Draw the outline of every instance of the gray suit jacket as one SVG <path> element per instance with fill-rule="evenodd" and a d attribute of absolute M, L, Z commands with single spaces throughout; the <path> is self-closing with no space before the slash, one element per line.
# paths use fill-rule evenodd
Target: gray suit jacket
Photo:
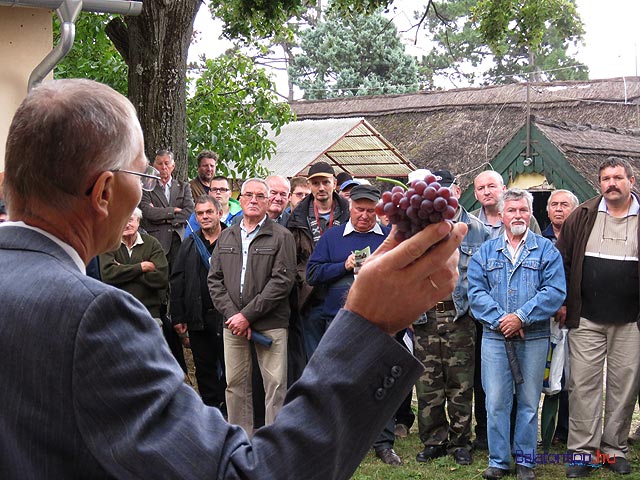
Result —
<path fill-rule="evenodd" d="M 165 253 L 169 253 L 173 232 L 175 231 L 183 241 L 186 222 L 194 211 L 194 203 L 189 183 L 172 179 L 170 190 L 170 200 L 168 202 L 159 181 L 152 192 L 143 191 L 139 207 L 143 214 L 141 225 L 146 232 L 159 240 Z M 174 207 L 182 208 L 181 212 L 174 214 Z"/>
<path fill-rule="evenodd" d="M 15 226 L 0 226 L 0 291 L 3 297 L 0 312 L 0 444 L 0 479 L 194 478 L 309 479 L 349 478 L 422 370 L 417 361 L 393 339 L 362 318 L 343 310 L 336 318 L 300 379 L 290 390 L 274 425 L 259 430 L 250 442 L 241 428 L 227 424 L 217 409 L 205 406 L 192 388 L 188 387 L 158 328 L 144 307 L 129 294 L 85 276 L 57 244 L 35 231 Z"/>

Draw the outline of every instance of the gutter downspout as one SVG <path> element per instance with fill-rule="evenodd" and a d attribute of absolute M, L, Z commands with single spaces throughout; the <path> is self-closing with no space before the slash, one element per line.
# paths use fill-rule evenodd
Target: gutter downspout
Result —
<path fill-rule="evenodd" d="M 70 51 L 73 46 L 75 35 L 75 22 L 82 8 L 82 0 L 64 0 L 56 10 L 56 12 L 61 23 L 61 39 L 59 43 L 35 68 L 29 77 L 28 86 L 29 91 L 43 80 L 64 57 Z"/>

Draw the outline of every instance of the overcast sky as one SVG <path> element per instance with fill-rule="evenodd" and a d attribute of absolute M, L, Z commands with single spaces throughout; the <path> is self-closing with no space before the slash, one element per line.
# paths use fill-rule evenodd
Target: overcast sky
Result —
<path fill-rule="evenodd" d="M 638 61 L 640 46 L 640 0 L 577 0 L 578 9 L 585 26 L 585 44 L 581 46 L 577 54 L 578 59 L 589 66 L 591 79 L 627 76 L 636 76 L 639 70 Z M 202 7 L 197 17 L 195 27 L 201 34 L 202 40 L 191 47 L 189 54 L 190 59 L 195 59 L 199 53 L 205 52 L 209 58 L 217 56 L 227 48 L 228 44 L 218 39 L 221 26 L 212 20 L 208 10 Z M 395 20 L 399 30 L 407 29 L 413 22 L 413 11 L 418 10 L 426 4 L 425 0 L 396 0 L 394 3 L 396 16 Z M 417 46 L 409 45 L 408 52 L 415 55 L 421 55 L 429 46 L 419 37 Z M 282 94 L 286 94 L 286 81 L 279 80 L 277 85 Z M 405 34 L 408 43 L 412 44 L 415 32 Z"/>

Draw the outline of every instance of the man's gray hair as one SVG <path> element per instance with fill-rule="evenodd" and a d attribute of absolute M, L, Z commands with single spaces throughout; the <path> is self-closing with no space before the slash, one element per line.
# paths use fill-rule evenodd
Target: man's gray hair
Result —
<path fill-rule="evenodd" d="M 54 204 L 60 209 L 70 208 L 73 197 L 83 196 L 102 172 L 129 167 L 139 153 L 133 146 L 136 138 L 141 136 L 141 131 L 134 107 L 125 97 L 106 85 L 88 79 L 62 79 L 43 83 L 32 90 L 17 109 L 8 132 L 5 160 L 5 194 L 10 210 L 16 209 L 27 215 L 37 215 L 38 204 Z"/>
<path fill-rule="evenodd" d="M 133 210 L 132 216 L 138 219 L 139 221 L 142 220 L 143 215 L 141 209 L 137 207 Z"/>
<path fill-rule="evenodd" d="M 570 198 L 570 199 L 572 206 L 573 210 L 574 209 L 578 206 L 580 202 L 576 195 L 572 192 L 568 190 L 564 189 L 558 189 L 552 191 L 548 198 L 547 205 L 547 211 L 549 207 L 554 196 L 561 193 L 567 194 Z"/>
<path fill-rule="evenodd" d="M 155 158 L 160 157 L 169 156 L 171 163 L 175 163 L 174 160 L 174 155 L 172 151 L 168 149 L 161 149 L 156 151 Z"/>
<path fill-rule="evenodd" d="M 480 175 L 484 175 L 487 174 L 494 178 L 498 183 L 500 186 L 504 186 L 504 180 L 501 174 L 498 172 L 494 170 L 486 170 L 478 174 L 475 178 L 477 179 Z M 474 178 L 474 182 L 475 184 L 475 180 Z"/>
<path fill-rule="evenodd" d="M 242 183 L 241 190 L 241 194 L 244 194 L 246 185 L 250 183 L 255 182 L 262 184 L 265 188 L 266 189 L 266 193 L 267 195 L 270 189 L 267 183 L 264 179 L 256 177 L 253 177 L 246 180 Z"/>
<path fill-rule="evenodd" d="M 498 210 L 503 213 L 505 204 L 508 201 L 515 201 L 523 199 L 526 199 L 529 207 L 530 212 L 533 214 L 533 197 L 531 193 L 526 190 L 514 187 L 503 192 L 498 201 Z"/>

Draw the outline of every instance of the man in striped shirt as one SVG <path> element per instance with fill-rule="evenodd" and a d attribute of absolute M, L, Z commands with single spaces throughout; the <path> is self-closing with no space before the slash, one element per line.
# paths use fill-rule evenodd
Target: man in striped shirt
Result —
<path fill-rule="evenodd" d="M 566 326 L 570 328 L 569 339 L 571 373 L 569 387 L 569 425 L 568 450 L 587 457 L 591 454 L 591 463 L 599 463 L 619 474 L 628 474 L 632 470 L 625 456 L 628 452 L 627 440 L 639 385 L 640 357 L 638 353 L 640 334 L 636 324 L 639 311 L 638 212 L 640 208 L 637 196 L 631 191 L 635 181 L 632 168 L 625 159 L 610 157 L 600 165 L 598 177 L 601 195 L 580 205 L 564 223 L 561 235 L 556 245 L 563 255 L 567 285 L 566 305 L 559 313 L 566 313 Z M 567 465 L 566 473 L 568 478 L 586 477 L 593 466 L 580 463 Z M 602 417 L 603 372 L 606 359 L 607 382 L 604 423 Z"/>

